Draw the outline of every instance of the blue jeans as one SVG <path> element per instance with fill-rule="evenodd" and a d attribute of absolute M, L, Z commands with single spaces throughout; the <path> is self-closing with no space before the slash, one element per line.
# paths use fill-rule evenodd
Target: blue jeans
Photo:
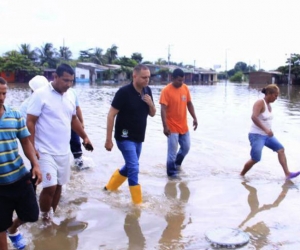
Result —
<path fill-rule="evenodd" d="M 274 136 L 270 137 L 266 135 L 255 134 L 253 133 L 249 133 L 248 137 L 251 145 L 251 153 L 250 151 L 251 159 L 256 162 L 257 162 L 261 160 L 262 150 L 264 146 L 265 146 L 271 149 L 276 152 L 284 148 L 283 146 Z"/>
<path fill-rule="evenodd" d="M 184 134 L 172 133 L 168 136 L 168 146 L 167 167 L 167 175 L 173 177 L 171 176 L 175 177 L 178 173 L 180 169 L 179 169 L 185 157 L 188 153 L 190 148 L 190 137 L 189 132 L 188 132 Z M 177 153 L 178 145 L 179 143 L 180 147 L 180 148 L 178 152 Z"/>
<path fill-rule="evenodd" d="M 139 159 L 142 148 L 142 143 L 139 143 L 128 140 L 124 140 L 122 141 L 116 141 L 118 147 L 122 154 L 125 161 L 125 165 L 119 170 L 120 174 L 126 177 L 128 177 L 128 180 L 129 186 L 135 186 L 139 184 L 138 182 L 139 164 Z"/>
<path fill-rule="evenodd" d="M 70 145 L 71 151 L 74 157 L 74 158 L 78 158 L 82 156 L 82 152 L 80 138 L 76 133 L 75 131 L 71 130 L 71 136 Z"/>

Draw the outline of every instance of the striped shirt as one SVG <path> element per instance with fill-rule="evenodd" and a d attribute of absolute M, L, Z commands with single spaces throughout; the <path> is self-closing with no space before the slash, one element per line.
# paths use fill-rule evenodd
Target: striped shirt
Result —
<path fill-rule="evenodd" d="M 28 172 L 20 155 L 18 151 L 18 143 L 17 139 L 21 139 L 29 136 L 30 134 L 25 124 L 24 118 L 22 118 L 19 112 L 5 105 L 5 111 L 0 119 L 0 185 L 5 185 L 13 183 L 19 180 L 27 174 Z"/>

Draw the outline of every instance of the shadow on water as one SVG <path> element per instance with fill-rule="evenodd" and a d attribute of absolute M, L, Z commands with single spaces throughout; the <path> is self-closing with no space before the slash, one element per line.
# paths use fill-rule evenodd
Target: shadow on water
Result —
<path fill-rule="evenodd" d="M 188 224 L 192 223 L 191 219 L 190 217 L 185 225 L 184 223 L 186 215 L 185 214 L 185 206 L 189 199 L 190 195 L 190 191 L 185 182 L 179 182 L 169 181 L 165 186 L 164 193 L 168 199 L 172 200 L 173 204 L 165 216 L 165 218 L 167 225 L 162 234 L 159 243 L 160 249 L 184 249 L 184 243 L 180 240 L 182 239 L 181 232 Z M 179 198 L 178 195 L 178 190 L 179 192 Z"/>
<path fill-rule="evenodd" d="M 273 203 L 269 204 L 264 204 L 260 206 L 257 194 L 257 190 L 253 187 L 245 182 L 242 182 L 242 185 L 249 191 L 248 198 L 248 203 L 250 208 L 250 212 L 247 217 L 243 220 L 239 226 L 241 228 L 245 226 L 245 224 L 255 217 L 258 213 L 278 207 L 280 203 L 284 200 L 289 190 L 294 184 L 292 181 L 288 180 L 282 185 L 282 189 L 278 196 Z M 252 226 L 247 226 L 244 231 L 249 233 L 251 237 L 251 241 L 253 245 L 254 245 L 256 249 L 261 249 L 261 248 L 270 244 L 268 237 L 270 234 L 270 229 L 264 221 L 260 221 Z"/>

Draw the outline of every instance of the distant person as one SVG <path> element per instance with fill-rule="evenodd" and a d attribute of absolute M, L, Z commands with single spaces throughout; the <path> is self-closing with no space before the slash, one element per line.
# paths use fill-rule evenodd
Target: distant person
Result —
<path fill-rule="evenodd" d="M 125 161 L 125 165 L 120 170 L 118 169 L 114 172 L 111 178 L 105 187 L 105 189 L 110 191 L 117 190 L 120 185 L 128 178 L 129 187 L 133 203 L 138 204 L 142 203 L 142 194 L 141 187 L 138 180 L 139 166 L 139 159 L 142 148 L 142 142 L 144 141 L 148 115 L 153 117 L 156 113 L 156 109 L 153 102 L 152 91 L 148 85 L 150 77 L 150 72 L 147 66 L 143 65 L 137 65 L 133 71 L 133 81 L 129 84 L 122 87 L 116 92 L 109 111 L 107 119 L 107 130 L 105 146 L 106 150 L 111 151 L 113 147 L 112 137 L 112 133 L 114 125 L 114 121 L 116 116 L 115 131 L 114 135 L 118 147 L 122 154 Z"/>
<path fill-rule="evenodd" d="M 24 121 L 19 112 L 4 104 L 8 87 L 6 81 L 0 77 L 0 115 L 1 119 L 0 130 L 0 158 L 1 162 L 0 173 L 0 250 L 8 250 L 7 241 L 7 234 L 15 249 L 24 249 L 26 244 L 22 236 L 18 230 L 19 226 L 27 222 L 34 222 L 38 220 L 39 212 L 36 196 L 31 184 L 31 176 L 18 152 L 18 147 L 17 138 L 23 149 L 25 155 L 29 160 L 33 167 L 32 172 L 32 178 L 37 179 L 36 185 L 40 183 L 42 178 L 38 163 L 35 155 L 35 151 L 29 139 L 30 135 Z M 15 210 L 17 218 L 13 221 L 13 214 Z"/>
<path fill-rule="evenodd" d="M 70 169 L 69 161 L 70 151 L 70 146 L 71 128 L 82 138 L 84 144 L 89 151 L 94 149 L 80 122 L 76 115 L 76 107 L 74 94 L 68 89 L 72 86 L 74 78 L 74 70 L 67 64 L 62 64 L 58 66 L 54 75 L 54 80 L 47 87 L 41 88 L 34 92 L 29 103 L 27 111 L 27 125 L 31 134 L 30 138 L 35 148 L 43 178 L 42 185 L 43 188 L 41 192 L 39 201 L 43 222 L 47 225 L 51 224 L 51 208 L 55 212 L 61 196 L 62 186 L 69 181 Z"/>
<path fill-rule="evenodd" d="M 71 130 L 71 133 L 70 148 L 74 158 L 74 164 L 77 170 L 83 170 L 88 168 L 90 167 L 85 166 L 83 162 L 82 155 L 82 150 L 80 138 L 77 133 L 73 130 Z M 83 129 L 84 129 L 84 122 L 82 113 L 81 109 L 79 105 L 79 102 L 77 94 L 73 88 L 70 88 L 70 91 L 72 91 L 75 97 L 76 110 L 76 114 L 81 124 Z"/>
<path fill-rule="evenodd" d="M 39 75 L 38 75 L 34 77 L 29 81 L 29 86 L 31 89 L 32 93 L 38 89 L 42 87 L 47 86 L 49 83 L 46 77 Z M 29 96 L 29 97 L 24 100 L 20 107 L 20 111 L 19 109 L 21 115 L 24 119 L 26 125 L 27 111 L 28 105 L 31 97 L 32 95 Z M 36 179 L 31 178 L 31 180 L 35 193 L 36 191 L 36 183 L 37 179 L 35 178 Z M 30 172 L 32 172 L 32 165 L 31 168 Z"/>
<path fill-rule="evenodd" d="M 286 157 L 283 145 L 276 139 L 272 130 L 271 127 L 273 117 L 272 110 L 270 103 L 273 103 L 277 98 L 279 94 L 279 88 L 274 84 L 270 84 L 265 87 L 261 91 L 265 96 L 264 98 L 257 101 L 254 104 L 251 118 L 253 123 L 252 123 L 249 134 L 249 139 L 251 146 L 251 152 L 250 150 L 251 159 L 246 162 L 243 169 L 240 174 L 244 176 L 253 166 L 255 164 L 261 160 L 262 150 L 264 146 L 269 148 L 278 154 L 278 159 L 283 169 L 286 179 L 291 179 L 297 177 L 300 173 L 300 172 L 290 172 L 288 168 Z"/>
<path fill-rule="evenodd" d="M 170 83 L 162 89 L 160 98 L 161 110 L 161 116 L 163 127 L 163 132 L 167 137 L 168 142 L 167 165 L 167 175 L 172 178 L 177 178 L 180 170 L 181 170 L 181 165 L 190 148 L 190 135 L 187 120 L 187 109 L 193 118 L 193 127 L 196 131 L 198 124 L 197 119 L 188 86 L 184 82 L 184 72 L 178 68 L 172 72 L 172 82 Z M 178 143 L 180 147 L 178 151 Z"/>

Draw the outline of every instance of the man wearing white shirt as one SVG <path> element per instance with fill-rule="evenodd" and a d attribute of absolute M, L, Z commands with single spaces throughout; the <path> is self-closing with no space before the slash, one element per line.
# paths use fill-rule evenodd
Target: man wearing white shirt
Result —
<path fill-rule="evenodd" d="M 89 146 L 85 148 L 92 150 L 93 148 L 91 143 L 76 115 L 76 109 L 75 98 L 73 94 L 69 89 L 72 86 L 74 78 L 74 71 L 68 64 L 61 64 L 56 70 L 54 77 L 54 81 L 47 86 L 41 88 L 34 92 L 29 103 L 27 111 L 27 126 L 31 134 L 30 138 L 35 148 L 37 157 L 38 157 L 43 179 L 42 184 L 43 189 L 40 195 L 39 203 L 43 221 L 47 223 L 51 222 L 50 213 L 51 207 L 55 213 L 61 195 L 62 186 L 68 182 L 70 173 L 69 161 L 70 145 L 69 147 L 71 128 L 83 139 L 83 144 Z"/>

